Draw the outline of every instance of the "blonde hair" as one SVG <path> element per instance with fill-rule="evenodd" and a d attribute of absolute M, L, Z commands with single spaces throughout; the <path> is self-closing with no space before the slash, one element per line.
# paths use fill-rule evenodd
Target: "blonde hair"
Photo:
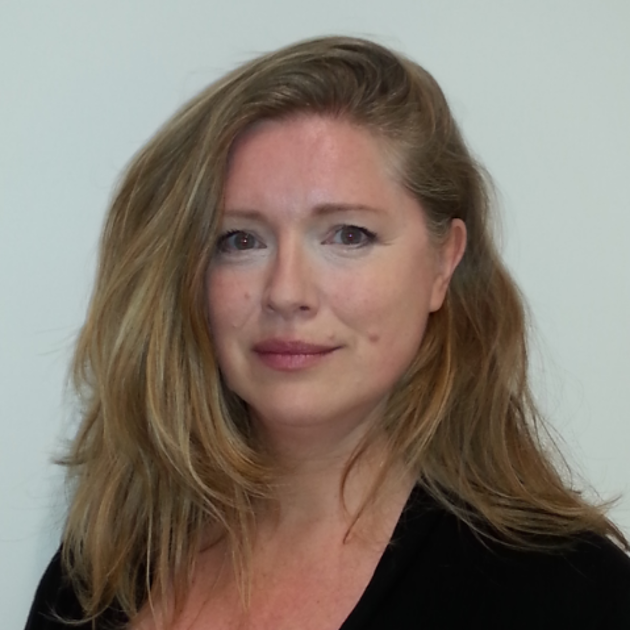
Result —
<path fill-rule="evenodd" d="M 388 410 L 348 466 L 352 466 L 376 436 L 387 436 L 389 467 L 402 461 L 432 495 L 476 529 L 493 533 L 509 543 L 528 547 L 539 534 L 556 541 L 587 530 L 627 542 L 599 507 L 592 506 L 566 485 L 539 440 L 540 419 L 528 387 L 525 313 L 522 298 L 496 252 L 491 233 L 488 188 L 483 171 L 470 155 L 435 79 L 417 64 L 370 41 L 336 36 L 302 42 L 253 60 L 214 83 L 180 110 L 133 159 L 112 203 L 102 237 L 98 275 L 87 318 L 78 341 L 73 367 L 74 384 L 83 404 L 83 421 L 64 463 L 68 466 L 74 492 L 64 535 L 63 558 L 87 617 L 93 619 L 113 603 L 132 619 L 154 590 L 164 595 L 172 584 L 181 597 L 204 531 L 210 525 L 228 540 L 236 568 L 246 572 L 255 500 L 270 497 L 274 470 L 254 441 L 244 404 L 222 384 L 207 319 L 205 278 L 220 226 L 223 186 L 230 150 L 236 138 L 255 121 L 309 112 L 346 119 L 382 137 L 397 155 L 398 177 L 424 208 L 431 231 L 438 240 L 455 217 L 464 220 L 468 234 L 467 250 L 452 279 L 444 306 L 431 316 L 418 355 L 391 396 Z"/>

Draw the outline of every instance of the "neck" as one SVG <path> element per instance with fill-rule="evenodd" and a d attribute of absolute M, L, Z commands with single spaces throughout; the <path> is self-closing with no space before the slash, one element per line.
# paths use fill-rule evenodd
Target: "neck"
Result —
<path fill-rule="evenodd" d="M 388 454 L 383 440 L 372 444 L 348 470 L 349 463 L 364 437 L 363 433 L 349 433 L 342 439 L 335 435 L 332 439 L 314 439 L 312 434 L 307 432 L 306 439 L 299 439 L 294 435 L 272 442 L 272 452 L 279 465 L 280 473 L 277 479 L 274 506 L 265 516 L 267 521 L 282 529 L 325 527 L 336 526 L 347 529 L 354 524 L 357 515 L 361 514 L 360 522 L 371 523 L 373 515 L 384 509 L 389 509 L 389 503 L 402 506 L 413 484 L 409 475 L 400 469 L 388 471 L 374 501 L 370 495 L 375 483 L 379 481 Z"/>

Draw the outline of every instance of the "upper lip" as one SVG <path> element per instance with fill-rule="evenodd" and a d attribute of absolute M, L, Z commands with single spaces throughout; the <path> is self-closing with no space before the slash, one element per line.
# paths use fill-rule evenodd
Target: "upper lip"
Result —
<path fill-rule="evenodd" d="M 291 340 L 276 338 L 272 338 L 256 343 L 253 347 L 254 351 L 259 353 L 274 354 L 316 354 L 334 350 L 340 346 L 314 344 L 299 340 Z"/>

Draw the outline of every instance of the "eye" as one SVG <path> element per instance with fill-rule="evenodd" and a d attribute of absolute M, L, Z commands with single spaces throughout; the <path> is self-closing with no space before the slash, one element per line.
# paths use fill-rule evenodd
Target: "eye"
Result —
<path fill-rule="evenodd" d="M 222 252 L 236 252 L 262 248 L 263 246 L 254 235 L 248 232 L 240 230 L 231 230 L 220 236 L 217 243 L 217 251 Z"/>
<path fill-rule="evenodd" d="M 365 228 L 354 225 L 344 225 L 336 228 L 332 236 L 331 241 L 334 244 L 338 244 L 350 247 L 360 247 L 368 245 L 374 242 L 377 238 L 375 233 Z"/>

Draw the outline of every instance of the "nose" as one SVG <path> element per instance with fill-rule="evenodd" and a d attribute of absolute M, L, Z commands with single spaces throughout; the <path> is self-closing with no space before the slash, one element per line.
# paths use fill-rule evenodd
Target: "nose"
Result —
<path fill-rule="evenodd" d="M 275 256 L 271 262 L 263 298 L 264 309 L 268 312 L 277 314 L 286 319 L 300 315 L 304 316 L 316 313 L 318 305 L 318 295 L 315 279 L 315 271 L 303 243 L 298 238 L 292 238 L 278 244 Z"/>

